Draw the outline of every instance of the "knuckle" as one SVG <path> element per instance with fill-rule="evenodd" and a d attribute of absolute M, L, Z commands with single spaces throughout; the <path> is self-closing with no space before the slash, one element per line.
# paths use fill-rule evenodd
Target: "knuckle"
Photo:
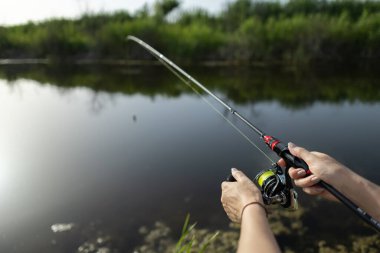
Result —
<path fill-rule="evenodd" d="M 295 185 L 299 187 L 302 187 L 303 186 L 302 182 L 303 181 L 299 179 L 295 179 L 294 182 Z"/>
<path fill-rule="evenodd" d="M 235 173 L 235 177 L 236 176 L 240 178 L 244 176 L 244 174 L 240 171 L 236 171 Z"/>
<path fill-rule="evenodd" d="M 288 172 L 290 177 L 294 179 L 298 178 L 297 177 L 297 173 L 295 169 L 294 168 L 290 168 Z"/>

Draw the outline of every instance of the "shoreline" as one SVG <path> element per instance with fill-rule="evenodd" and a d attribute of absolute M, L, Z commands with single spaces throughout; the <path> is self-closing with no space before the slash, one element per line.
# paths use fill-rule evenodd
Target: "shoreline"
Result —
<path fill-rule="evenodd" d="M 195 62 L 175 60 L 173 61 L 180 66 L 189 67 L 208 67 L 212 68 L 225 67 L 256 68 L 265 68 L 284 69 L 298 71 L 316 69 L 335 69 L 356 68 L 369 70 L 376 69 L 377 63 L 380 63 L 380 59 L 367 59 L 367 58 L 360 61 L 354 61 L 356 60 L 342 62 L 340 61 L 329 61 L 323 60 L 306 63 L 290 62 L 278 61 L 274 62 L 258 61 L 254 62 L 240 61 L 221 61 L 203 61 Z M 116 66 L 131 66 L 135 67 L 142 66 L 160 66 L 162 65 L 157 59 L 145 60 L 111 59 L 88 59 L 84 58 L 80 59 L 60 59 L 38 58 L 0 58 L 0 66 L 15 65 L 93 65 Z"/>

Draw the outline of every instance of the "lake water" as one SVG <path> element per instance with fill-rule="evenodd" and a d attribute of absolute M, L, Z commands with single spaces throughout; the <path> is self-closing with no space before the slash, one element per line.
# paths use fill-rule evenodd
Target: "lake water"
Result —
<path fill-rule="evenodd" d="M 115 244 L 123 252 L 129 252 L 143 240 L 137 231 L 142 226 L 152 226 L 156 220 L 163 221 L 175 230 L 180 228 L 188 212 L 201 228 L 228 229 L 228 221 L 220 204 L 220 184 L 229 173 L 231 167 L 240 168 L 253 178 L 259 170 L 270 167 L 270 161 L 242 138 L 204 102 L 163 67 L 43 66 L 20 66 L 0 66 L 0 252 L 73 252 L 87 240 L 94 236 L 108 234 L 115 237 Z M 380 184 L 378 160 L 380 132 L 380 76 L 370 71 L 324 70 L 304 73 L 275 69 L 203 68 L 187 68 L 190 73 L 267 133 L 302 146 L 330 154 L 373 182 Z M 375 233 L 363 224 L 343 206 L 303 195 L 299 189 L 301 206 L 306 210 L 301 219 L 307 230 L 303 236 L 309 239 L 304 245 L 313 249 L 320 240 L 349 245 L 349 235 L 369 235 Z M 273 159 L 278 160 L 261 142 L 253 132 L 241 125 L 218 105 L 214 104 L 223 113 L 240 127 Z M 72 233 L 53 233 L 51 226 L 58 223 L 73 223 L 76 228 Z M 286 238 L 280 242 L 286 246 Z"/>

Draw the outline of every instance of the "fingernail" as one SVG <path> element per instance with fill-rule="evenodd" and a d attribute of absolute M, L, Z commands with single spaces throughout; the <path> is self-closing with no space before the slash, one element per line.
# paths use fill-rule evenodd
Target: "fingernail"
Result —
<path fill-rule="evenodd" d="M 288 144 L 289 149 L 290 148 L 295 148 L 296 146 L 294 143 L 290 142 Z"/>
<path fill-rule="evenodd" d="M 301 169 L 300 168 L 297 172 L 297 175 L 301 176 L 306 175 L 306 174 L 305 170 Z"/>
<path fill-rule="evenodd" d="M 231 168 L 231 173 L 236 172 L 238 170 L 235 168 Z"/>
<path fill-rule="evenodd" d="M 319 181 L 319 178 L 315 176 L 313 176 L 313 178 L 312 176 L 310 180 L 314 182 L 317 181 Z"/>

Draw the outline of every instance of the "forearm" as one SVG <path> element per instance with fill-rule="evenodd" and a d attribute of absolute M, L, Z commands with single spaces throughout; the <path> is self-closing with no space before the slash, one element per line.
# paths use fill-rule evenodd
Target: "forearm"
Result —
<path fill-rule="evenodd" d="M 380 220 L 380 187 L 352 171 L 348 169 L 342 172 L 342 176 L 340 182 L 337 186 L 337 189 L 343 193 L 347 197 L 356 204 L 362 209 L 378 220 Z"/>
<path fill-rule="evenodd" d="M 237 253 L 253 253 L 257 252 L 264 253 L 275 253 L 280 252 L 280 250 L 273 234 L 269 226 L 266 216 L 266 214 L 262 207 L 254 204 L 247 207 L 244 211 L 242 219 L 241 230 L 238 248 Z"/>

